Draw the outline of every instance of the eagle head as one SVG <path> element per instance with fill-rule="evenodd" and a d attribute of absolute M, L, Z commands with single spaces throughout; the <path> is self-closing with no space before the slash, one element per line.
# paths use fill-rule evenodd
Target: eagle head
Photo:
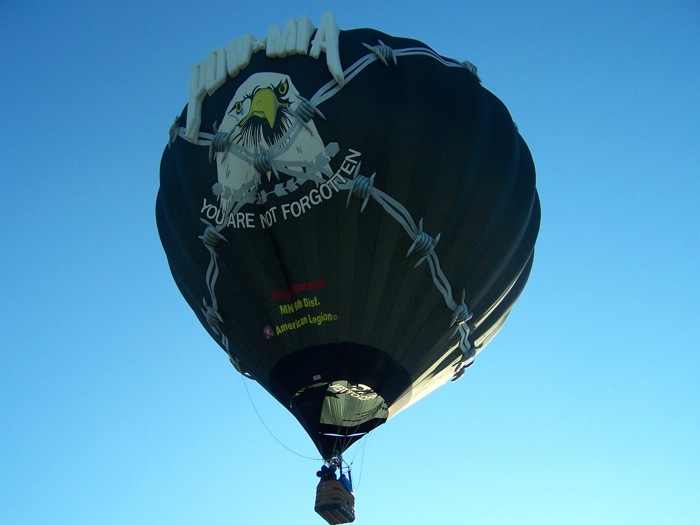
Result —
<path fill-rule="evenodd" d="M 239 87 L 229 105 L 220 129 L 226 131 L 233 130 L 233 141 L 248 151 L 255 151 L 259 145 L 268 148 L 282 138 L 292 124 L 292 112 L 298 100 L 298 93 L 287 76 L 273 73 L 253 75 Z"/>
<path fill-rule="evenodd" d="M 216 151 L 218 179 L 215 194 L 220 196 L 222 205 L 228 205 L 235 191 L 258 177 L 253 162 L 260 151 L 272 151 L 276 176 L 296 177 L 301 176 L 308 178 L 307 169 L 319 170 L 318 159 L 326 158 L 325 146 L 312 120 L 300 126 L 296 112 L 303 100 L 289 76 L 280 73 L 260 72 L 250 76 L 238 87 L 228 106 L 220 125 L 216 130 L 218 134 L 225 134 L 229 146 L 225 149 Z M 271 180 L 271 172 L 267 172 L 267 179 Z"/>

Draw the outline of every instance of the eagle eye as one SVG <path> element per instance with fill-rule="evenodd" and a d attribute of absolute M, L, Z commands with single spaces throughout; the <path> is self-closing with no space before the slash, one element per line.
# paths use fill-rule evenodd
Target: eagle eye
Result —
<path fill-rule="evenodd" d="M 287 94 L 289 86 L 287 80 L 283 80 L 277 87 L 277 92 L 278 92 L 280 96 L 284 96 Z"/>
<path fill-rule="evenodd" d="M 242 101 L 238 101 L 234 103 L 234 109 L 238 115 L 239 113 L 240 115 L 242 108 Z"/>

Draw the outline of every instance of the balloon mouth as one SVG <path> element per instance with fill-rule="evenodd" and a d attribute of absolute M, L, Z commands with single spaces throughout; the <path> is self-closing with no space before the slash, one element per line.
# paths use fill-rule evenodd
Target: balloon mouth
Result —
<path fill-rule="evenodd" d="M 321 435 L 333 438 L 340 438 L 338 439 L 347 438 L 359 438 L 364 436 L 368 433 L 366 432 L 357 433 L 351 434 L 339 434 L 328 432 L 321 432 Z"/>
<path fill-rule="evenodd" d="M 269 378 L 269 389 L 282 404 L 286 405 L 314 442 L 324 458 L 330 457 L 335 453 L 341 454 L 356 441 L 388 420 L 390 407 L 400 398 L 411 391 L 411 379 L 407 371 L 386 353 L 376 348 L 349 342 L 306 347 L 290 354 L 278 362 L 271 372 Z"/>
<path fill-rule="evenodd" d="M 386 421 L 388 416 L 388 406 L 385 400 L 369 386 L 344 380 L 337 380 L 329 382 L 318 382 L 301 389 L 293 395 L 290 404 L 291 410 L 299 419 L 306 419 L 309 409 L 316 414 L 318 440 L 332 444 L 326 452 L 341 453 L 353 443 Z"/>

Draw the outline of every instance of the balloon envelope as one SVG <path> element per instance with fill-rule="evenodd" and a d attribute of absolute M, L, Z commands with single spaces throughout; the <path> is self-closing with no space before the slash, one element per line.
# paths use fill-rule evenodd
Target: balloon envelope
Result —
<path fill-rule="evenodd" d="M 483 86 L 469 65 L 440 56 L 420 42 L 364 29 L 339 32 L 338 48 L 345 79 L 341 87 L 324 59 L 300 54 L 275 59 L 262 51 L 251 54 L 249 64 L 201 99 L 201 108 L 185 107 L 163 153 L 156 210 L 158 228 L 174 280 L 204 327 L 227 353 L 238 370 L 257 381 L 296 416 L 325 458 L 333 456 L 410 404 L 461 373 L 501 327 L 528 279 L 540 220 L 533 161 L 505 106 Z M 185 122 L 200 121 L 193 135 Z"/>

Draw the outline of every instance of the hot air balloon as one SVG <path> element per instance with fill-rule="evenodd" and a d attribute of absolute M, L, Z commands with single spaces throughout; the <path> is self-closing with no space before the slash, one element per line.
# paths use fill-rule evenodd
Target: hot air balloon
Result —
<path fill-rule="evenodd" d="M 248 35 L 212 52 L 192 69 L 188 103 L 173 125 L 162 158 L 156 212 L 158 230 L 175 283 L 203 326 L 229 356 L 235 369 L 261 385 L 297 418 L 329 466 L 336 466 L 344 451 L 355 441 L 435 389 L 459 377 L 502 326 L 528 280 L 541 216 L 532 157 L 503 102 L 483 87 L 473 64 L 443 57 L 419 41 L 391 36 L 372 29 L 340 30 L 331 13 L 325 13 L 317 30 L 305 16 L 287 23 L 284 32 L 273 26 L 265 40 Z M 331 524 L 353 520 L 355 511 L 335 518 L 324 515 Z"/>

